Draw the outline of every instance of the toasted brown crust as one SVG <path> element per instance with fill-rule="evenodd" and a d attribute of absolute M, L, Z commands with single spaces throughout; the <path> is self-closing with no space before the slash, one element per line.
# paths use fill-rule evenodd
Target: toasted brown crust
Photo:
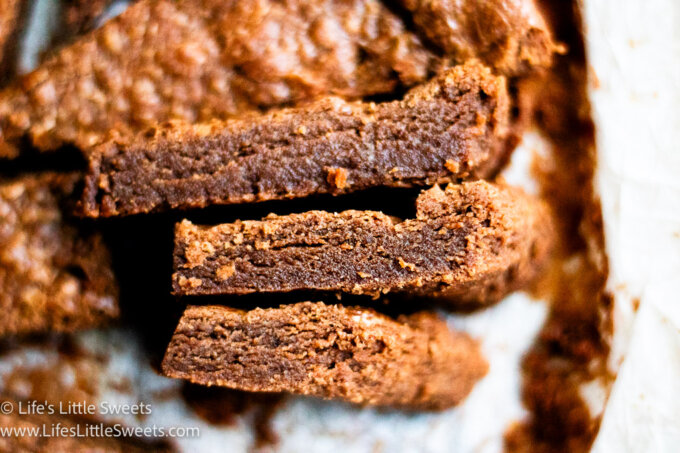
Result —
<path fill-rule="evenodd" d="M 427 410 L 441 410 L 457 404 L 466 397 L 474 385 L 487 372 L 487 364 L 480 354 L 477 344 L 465 334 L 449 331 L 445 323 L 433 313 L 420 313 L 394 320 L 368 309 L 306 302 L 272 309 L 257 309 L 246 312 L 219 306 L 187 307 L 168 348 L 161 368 L 166 375 L 205 385 L 217 385 L 249 391 L 294 393 L 347 400 L 353 403 Z"/>
<path fill-rule="evenodd" d="M 546 67 L 551 64 L 553 55 L 560 48 L 553 41 L 551 34 L 534 0 L 401 0 L 403 6 L 413 13 L 413 20 L 419 30 L 430 40 L 448 54 L 458 59 L 479 58 L 502 74 L 515 76 L 537 67 Z"/>
<path fill-rule="evenodd" d="M 0 335 L 68 331 L 97 326 L 119 315 L 117 288 L 108 251 L 100 236 L 74 224 L 64 215 L 61 204 L 73 191 L 78 175 L 43 174 L 38 176 L 26 176 L 13 180 L 0 182 L 0 308 L 3 314 L 0 320 Z"/>
<path fill-rule="evenodd" d="M 287 0 L 283 2 L 271 0 L 246 1 L 230 0 L 143 0 L 129 7 L 124 13 L 56 54 L 38 68 L 0 93 L 0 129 L 5 144 L 0 156 L 11 157 L 16 155 L 15 141 L 27 134 L 40 149 L 53 149 L 64 143 L 73 143 L 85 148 L 100 142 L 109 131 L 124 135 L 170 119 L 179 119 L 191 122 L 223 118 L 251 110 L 298 101 L 329 93 L 352 97 L 389 92 L 401 83 L 408 85 L 421 81 L 427 76 L 433 57 L 399 19 L 377 0 Z"/>
<path fill-rule="evenodd" d="M 262 221 L 245 221 L 211 227 L 196 226 L 185 220 L 176 229 L 173 283 L 175 293 L 183 295 L 219 294 L 244 294 L 258 292 L 285 292 L 297 290 L 315 290 L 375 295 L 389 292 L 439 299 L 455 306 L 491 303 L 526 283 L 545 261 L 552 238 L 552 226 L 542 203 L 515 189 L 496 186 L 481 181 L 455 186 L 451 185 L 444 191 L 437 186 L 421 194 L 417 203 L 417 218 L 399 222 L 379 212 L 363 211 L 347 211 L 337 214 L 318 211 L 282 216 L 271 215 Z"/>
<path fill-rule="evenodd" d="M 410 91 L 403 100 L 383 103 L 346 102 L 338 98 L 328 98 L 307 106 L 273 112 L 265 115 L 202 125 L 174 124 L 140 135 L 131 143 L 109 142 L 95 149 L 90 156 L 90 165 L 81 210 L 88 216 L 126 215 L 172 208 L 202 207 L 209 205 L 304 197 L 312 194 L 349 192 L 375 186 L 411 186 L 469 178 L 487 177 L 497 171 L 505 155 L 509 116 L 505 80 L 479 64 L 469 63 L 445 71 L 429 82 Z"/>

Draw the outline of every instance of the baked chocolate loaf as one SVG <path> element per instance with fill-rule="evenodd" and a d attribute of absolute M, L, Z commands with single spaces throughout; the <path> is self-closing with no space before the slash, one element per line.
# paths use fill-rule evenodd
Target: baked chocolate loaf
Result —
<path fill-rule="evenodd" d="M 347 102 L 337 98 L 327 98 L 307 106 L 276 111 L 263 115 L 206 124 L 174 124 L 139 135 L 130 143 L 111 141 L 96 148 L 90 155 L 90 166 L 82 202 L 82 213 L 93 217 L 134 214 L 173 208 L 192 208 L 215 204 L 226 204 L 301 197 L 323 193 L 344 193 L 376 186 L 411 186 L 469 178 L 489 177 L 498 170 L 507 150 L 508 100 L 504 78 L 491 75 L 490 70 L 476 63 L 468 63 L 445 71 L 427 83 L 411 90 L 403 100 L 383 103 Z"/>
<path fill-rule="evenodd" d="M 111 266 L 111 259 L 101 236 L 78 226 L 63 213 L 62 203 L 72 195 L 78 175 L 43 174 L 38 176 L 24 176 L 14 180 L 0 182 L 0 309 L 3 314 L 0 318 L 0 335 L 71 331 L 98 326 L 118 316 L 118 289 Z"/>
<path fill-rule="evenodd" d="M 263 392 L 286 392 L 347 400 L 353 403 L 424 410 L 441 410 L 456 405 L 468 395 L 474 385 L 487 372 L 487 365 L 476 343 L 465 334 L 449 331 L 445 322 L 432 313 L 420 313 L 395 320 L 368 309 L 306 302 L 272 309 L 257 309 L 246 312 L 219 306 L 190 306 L 184 312 L 161 365 L 165 375 L 204 385 L 219 385 L 241 390 Z"/>
<path fill-rule="evenodd" d="M 432 42 L 447 54 L 458 60 L 469 58 L 478 58 L 494 68 L 497 72 L 511 76 L 515 76 L 537 67 L 546 67 L 551 65 L 553 54 L 561 48 L 554 43 L 551 34 L 534 0 L 400 0 L 405 8 L 413 13 L 413 20 L 417 28 Z"/>
<path fill-rule="evenodd" d="M 351 97 L 390 92 L 401 84 L 411 85 L 428 77 L 434 57 L 389 9 L 378 0 L 142 0 L 129 7 L 124 13 L 49 58 L 33 72 L 21 78 L 0 93 L 0 157 L 12 157 L 18 154 L 17 142 L 26 135 L 40 149 L 48 150 L 70 143 L 86 148 L 98 143 L 112 131 L 124 135 L 170 119 L 179 119 L 196 122 L 228 117 L 246 111 L 294 102 L 330 93 Z"/>
<path fill-rule="evenodd" d="M 338 214 L 316 211 L 285 216 L 271 215 L 261 221 L 242 221 L 210 227 L 197 226 L 186 220 L 176 226 L 173 284 L 175 293 L 181 295 L 239 294 L 314 290 L 374 295 L 394 293 L 438 299 L 457 307 L 478 305 L 494 302 L 527 282 L 546 259 L 552 239 L 552 228 L 545 205 L 518 190 L 478 181 L 456 186 L 450 184 L 444 191 L 437 186 L 422 193 L 417 200 L 417 218 L 401 221 L 373 211 L 346 211 Z"/>

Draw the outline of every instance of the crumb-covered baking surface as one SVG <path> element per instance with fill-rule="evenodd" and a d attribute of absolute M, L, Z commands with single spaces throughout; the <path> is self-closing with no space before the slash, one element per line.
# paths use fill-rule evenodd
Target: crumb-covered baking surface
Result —
<path fill-rule="evenodd" d="M 549 4 L 546 15 L 559 39 L 568 46 L 570 52 L 557 58 L 553 69 L 541 78 L 526 81 L 520 87 L 520 99 L 523 95 L 533 121 L 552 144 L 550 152 L 534 159 L 532 167 L 541 197 L 547 201 L 558 231 L 556 247 L 547 271 L 531 291 L 537 296 L 550 302 L 550 314 L 535 343 L 524 358 L 522 365 L 524 379 L 522 396 L 531 413 L 527 420 L 509 430 L 506 438 L 508 451 L 588 451 L 598 431 L 602 408 L 587 401 L 583 388 L 587 383 L 598 387 L 606 394 L 613 380 L 607 364 L 612 330 L 611 317 L 612 297 L 607 288 L 608 260 L 605 254 L 601 209 L 594 187 L 596 160 L 594 130 L 587 93 L 587 70 L 580 13 L 576 4 Z"/>

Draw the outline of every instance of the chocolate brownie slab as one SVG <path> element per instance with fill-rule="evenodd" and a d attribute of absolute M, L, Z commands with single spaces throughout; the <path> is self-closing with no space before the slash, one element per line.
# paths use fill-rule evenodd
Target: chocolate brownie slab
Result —
<path fill-rule="evenodd" d="M 448 54 L 458 58 L 478 58 L 501 73 L 512 76 L 521 74 L 535 67 L 545 67 L 551 64 L 553 54 L 560 49 L 553 41 L 551 34 L 542 16 L 533 0 L 400 0 L 404 7 L 413 13 L 413 19 L 416 26 L 426 37 Z"/>
<path fill-rule="evenodd" d="M 66 331 L 94 327 L 118 316 L 117 287 L 111 267 L 109 252 L 99 235 L 79 227 L 63 213 L 62 204 L 73 192 L 78 175 L 41 174 L 0 181 L 0 309 L 3 315 L 0 319 L 0 335 Z"/>
<path fill-rule="evenodd" d="M 97 143 L 113 129 L 123 135 L 169 119 L 180 119 L 193 122 L 224 118 L 250 110 L 289 103 L 330 93 L 350 97 L 389 92 L 401 84 L 410 85 L 428 77 L 433 57 L 395 14 L 377 0 L 143 0 L 129 7 L 124 13 L 57 53 L 37 68 L 0 93 L 0 137 L 4 142 L 0 156 L 11 157 L 17 154 L 16 142 L 26 134 L 39 149 L 52 149 L 68 142 L 86 148 Z"/>
<path fill-rule="evenodd" d="M 207 124 L 175 124 L 155 129 L 129 143 L 111 141 L 96 148 L 91 155 L 82 206 L 83 213 L 92 217 L 134 214 L 173 208 L 203 207 L 212 204 L 226 204 L 301 197 L 323 193 L 344 193 L 376 186 L 411 186 L 467 178 L 487 177 L 497 171 L 505 155 L 508 126 L 508 98 L 503 77 L 492 76 L 489 69 L 474 62 L 446 70 L 429 82 L 411 90 L 403 100 L 384 103 L 346 102 L 338 98 L 327 98 L 307 106 L 276 111 L 264 115 Z"/>
<path fill-rule="evenodd" d="M 465 334 L 449 331 L 445 322 L 435 314 L 424 312 L 394 320 L 369 309 L 305 302 L 272 309 L 257 309 L 246 312 L 220 306 L 190 306 L 184 312 L 166 353 L 162 366 L 163 371 L 167 376 L 185 379 L 198 384 L 223 386 L 241 390 L 263 392 L 286 392 L 347 400 L 353 403 L 425 410 L 441 410 L 456 405 L 468 395 L 474 385 L 487 372 L 487 365 L 476 343 Z"/>
<path fill-rule="evenodd" d="M 481 181 L 450 186 L 443 190 L 436 186 L 422 193 L 417 199 L 417 218 L 400 221 L 379 212 L 365 211 L 346 211 L 338 214 L 318 211 L 282 216 L 271 215 L 261 221 L 242 221 L 210 227 L 197 226 L 186 220 L 176 226 L 173 281 L 175 293 L 180 295 L 245 294 L 257 292 L 287 292 L 297 290 L 318 290 L 377 296 L 381 293 L 395 293 L 439 299 L 456 307 L 494 302 L 527 282 L 546 259 L 551 241 L 552 229 L 545 205 L 518 190 Z"/>

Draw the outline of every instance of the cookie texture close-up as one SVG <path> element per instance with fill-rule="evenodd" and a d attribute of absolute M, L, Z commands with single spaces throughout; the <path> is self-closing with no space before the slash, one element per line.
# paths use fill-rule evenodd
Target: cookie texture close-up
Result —
<path fill-rule="evenodd" d="M 444 322 L 435 315 L 420 313 L 393 320 L 368 309 L 305 302 L 271 309 L 258 309 L 247 312 L 216 306 L 199 307 L 191 306 L 185 311 L 166 353 L 162 368 L 166 375 L 205 385 L 217 385 L 257 392 L 285 391 L 328 398 L 338 398 L 365 405 L 392 406 L 425 410 L 441 410 L 459 403 L 486 372 L 487 366 L 474 341 L 464 334 L 450 332 Z"/>
<path fill-rule="evenodd" d="M 83 201 L 83 212 L 90 216 L 109 216 L 141 213 L 172 208 L 204 207 L 211 204 L 229 204 L 278 199 L 297 198 L 326 193 L 340 194 L 378 186 L 406 187 L 467 178 L 489 177 L 496 173 L 506 157 L 509 128 L 509 102 L 504 78 L 492 76 L 489 69 L 477 64 L 469 64 L 444 71 L 428 82 L 409 91 L 403 100 L 383 103 L 348 102 L 336 97 L 328 98 L 297 108 L 281 110 L 240 120 L 202 124 L 171 124 L 147 131 L 129 143 L 114 141 L 97 147 L 89 154 L 90 166 Z"/>
<path fill-rule="evenodd" d="M 673 0 L 250 0 L 0 0 L 0 329 L 0 452 L 132 451 L 268 453 L 587 453 L 675 452 L 680 442 L 679 312 L 680 156 L 676 149 L 680 4 Z"/>
<path fill-rule="evenodd" d="M 452 305 L 481 304 L 491 303 L 528 281 L 544 263 L 550 248 L 552 228 L 545 206 L 519 191 L 479 182 L 441 188 L 435 186 L 418 197 L 416 218 L 400 221 L 378 212 L 364 211 L 346 211 L 338 214 L 316 211 L 286 216 L 270 216 L 261 221 L 243 221 L 211 227 L 196 226 L 186 220 L 176 228 L 174 289 L 177 294 L 235 294 L 287 292 L 297 290 L 334 291 L 378 297 L 382 294 L 395 293 L 441 301 Z"/>
<path fill-rule="evenodd" d="M 435 57 L 423 47 L 418 37 L 408 31 L 401 19 L 377 0 L 264 1 L 252 2 L 212 0 L 143 0 L 132 5 L 124 13 L 54 54 L 33 72 L 20 78 L 0 93 L 0 128 L 4 144 L 0 155 L 17 156 L 16 141 L 27 135 L 38 148 L 49 150 L 66 143 L 90 146 L 112 134 L 125 135 L 167 120 L 206 121 L 331 93 L 355 97 L 389 92 L 402 83 L 408 85 L 425 80 Z"/>
<path fill-rule="evenodd" d="M 69 214 L 64 203 L 73 192 L 78 176 L 46 173 L 38 176 L 28 176 L 0 181 L 0 303 L 4 315 L 0 323 L 0 335 L 66 331 L 95 327 L 119 316 L 117 283 L 111 265 L 110 255 L 101 235 L 82 226 Z"/>
<path fill-rule="evenodd" d="M 540 12 L 540 3 L 533 0 L 463 0 L 459 1 L 441 0 L 400 0 L 404 7 L 413 13 L 413 21 L 418 29 L 432 42 L 447 53 L 464 59 L 477 58 L 496 68 L 499 72 L 510 76 L 519 75 L 536 67 L 549 67 L 552 62 L 553 54 L 561 49 L 554 43 L 551 32 Z"/>

